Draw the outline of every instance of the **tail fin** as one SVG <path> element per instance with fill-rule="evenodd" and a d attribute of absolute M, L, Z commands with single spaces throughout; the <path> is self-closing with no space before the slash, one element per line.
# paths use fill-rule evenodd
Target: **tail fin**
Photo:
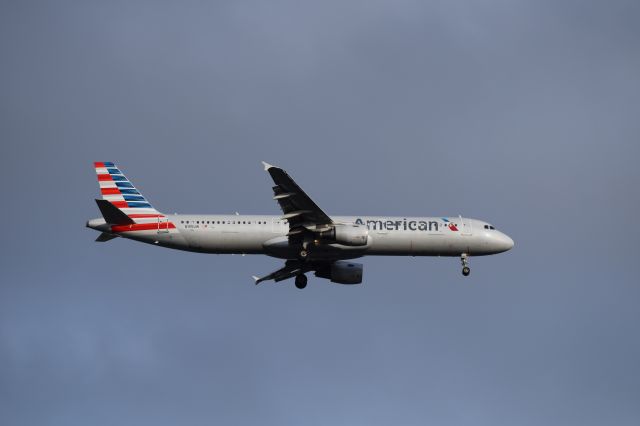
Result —
<path fill-rule="evenodd" d="M 125 215 L 132 219 L 141 218 L 152 218 L 165 217 L 159 213 L 112 162 L 95 162 L 94 164 L 103 200 L 107 200 Z"/>

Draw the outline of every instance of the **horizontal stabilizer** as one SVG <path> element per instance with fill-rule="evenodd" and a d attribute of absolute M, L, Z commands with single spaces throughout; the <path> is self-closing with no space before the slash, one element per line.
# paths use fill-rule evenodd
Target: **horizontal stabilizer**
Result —
<path fill-rule="evenodd" d="M 119 236 L 111 234 L 103 232 L 96 238 L 95 242 L 106 242 L 118 237 Z"/>
<path fill-rule="evenodd" d="M 125 225 L 134 224 L 135 222 L 128 216 L 108 200 L 96 199 L 96 202 L 107 224 L 120 225 Z"/>

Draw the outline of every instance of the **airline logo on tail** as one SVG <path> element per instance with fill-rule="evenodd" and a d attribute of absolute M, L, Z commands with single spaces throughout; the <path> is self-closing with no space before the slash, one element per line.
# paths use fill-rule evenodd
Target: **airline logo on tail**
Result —
<path fill-rule="evenodd" d="M 102 198 L 109 201 L 117 207 L 123 209 L 151 209 L 157 213 L 150 204 L 115 165 L 111 162 L 95 162 L 94 164 L 101 191 Z"/>
<path fill-rule="evenodd" d="M 132 220 L 132 224 L 124 224 L 120 223 L 112 225 L 112 232 L 127 232 L 158 229 L 158 227 L 166 229 L 175 229 L 174 223 L 169 222 L 166 216 L 157 211 L 126 177 L 113 162 L 93 162 L 97 176 L 102 197 L 102 199 L 107 201 L 114 207 L 120 210 L 125 215 Z"/>

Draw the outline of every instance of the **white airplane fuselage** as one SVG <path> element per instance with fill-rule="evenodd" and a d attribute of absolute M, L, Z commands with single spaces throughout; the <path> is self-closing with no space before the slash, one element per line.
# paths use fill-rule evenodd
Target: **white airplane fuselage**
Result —
<path fill-rule="evenodd" d="M 336 222 L 350 224 L 366 225 L 369 231 L 368 244 L 361 246 L 348 246 L 340 244 L 319 244 L 310 250 L 315 259 L 329 258 L 350 259 L 368 255 L 403 256 L 460 256 L 463 252 L 470 256 L 480 256 L 500 253 L 511 249 L 514 243 L 507 235 L 495 229 L 490 229 L 491 225 L 479 220 L 460 217 L 411 217 L 331 216 Z M 102 219 L 92 219 L 86 224 L 90 228 L 109 233 L 116 232 L 118 236 L 173 249 L 214 254 L 263 254 L 284 259 L 296 258 L 296 250 L 289 246 L 287 234 L 289 230 L 288 222 L 279 216 L 245 215 L 191 215 L 173 214 L 152 223 L 152 229 L 139 230 L 134 227 L 127 231 L 127 225 L 118 226 L 115 230 Z"/>

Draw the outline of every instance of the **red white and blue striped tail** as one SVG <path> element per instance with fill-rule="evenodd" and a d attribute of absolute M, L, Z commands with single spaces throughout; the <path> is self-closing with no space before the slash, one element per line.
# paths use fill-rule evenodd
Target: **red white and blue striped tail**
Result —
<path fill-rule="evenodd" d="M 94 165 L 100 188 L 102 199 L 108 201 L 137 223 L 148 221 L 138 219 L 151 219 L 164 218 L 165 216 L 158 212 L 138 190 L 134 186 L 119 169 L 113 162 L 95 162 Z"/>

